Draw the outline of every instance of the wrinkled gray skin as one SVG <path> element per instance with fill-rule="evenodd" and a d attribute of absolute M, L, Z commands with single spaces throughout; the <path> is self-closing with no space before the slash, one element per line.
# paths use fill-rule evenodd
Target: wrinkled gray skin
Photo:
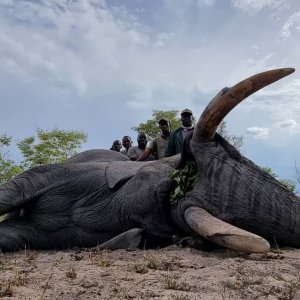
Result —
<path fill-rule="evenodd" d="M 295 195 L 273 177 L 263 171 L 250 160 L 242 156 L 237 155 L 233 148 L 224 147 L 224 141 L 218 140 L 216 135 L 215 141 L 208 143 L 196 143 L 191 140 L 191 151 L 196 159 L 199 176 L 199 180 L 192 191 L 188 192 L 173 212 L 173 217 L 184 231 L 189 229 L 184 219 L 184 211 L 191 206 L 197 206 L 204 209 L 219 219 L 236 226 L 261 236 L 268 240 L 272 244 L 287 245 L 296 247 L 300 247 L 300 202 Z"/>
<path fill-rule="evenodd" d="M 32 248 L 41 249 L 96 246 L 131 228 L 140 228 L 156 239 L 163 238 L 168 240 L 176 230 L 170 219 L 170 204 L 168 200 L 168 193 L 172 184 L 168 177 L 168 175 L 175 165 L 171 159 L 163 162 L 139 163 L 130 161 L 125 155 L 113 151 L 103 150 L 90 150 L 77 155 L 62 164 L 45 165 L 34 168 L 19 175 L 6 184 L 0 186 L 0 214 L 9 213 L 22 208 L 23 216 L 19 218 L 19 213 L 11 215 L 9 219 L 0 223 L 0 249 L 5 252 L 23 248 L 25 244 Z"/>
<path fill-rule="evenodd" d="M 195 186 L 175 207 L 171 207 L 169 197 L 173 184 L 170 178 L 170 173 L 179 163 L 180 155 L 153 162 L 132 162 L 124 155 L 113 151 L 101 150 L 91 150 L 76 155 L 62 164 L 44 165 L 25 172 L 0 187 L 0 215 L 10 213 L 9 218 L 0 223 L 0 251 L 12 251 L 23 248 L 47 249 L 76 247 L 92 247 L 103 243 L 115 237 L 110 244 L 105 244 L 107 248 L 128 247 L 125 240 L 138 241 L 132 246 L 145 246 L 165 245 L 171 242 L 171 237 L 175 234 L 189 234 L 194 233 L 185 221 L 184 214 L 187 207 L 194 206 L 202 208 L 218 218 L 241 228 L 257 234 L 276 244 L 300 247 L 300 205 L 295 196 L 281 184 L 246 158 L 240 155 L 237 151 L 218 135 L 214 135 L 212 140 L 187 137 L 181 163 L 191 158 L 197 162 L 199 179 Z M 120 238 L 116 236 L 125 232 Z"/>

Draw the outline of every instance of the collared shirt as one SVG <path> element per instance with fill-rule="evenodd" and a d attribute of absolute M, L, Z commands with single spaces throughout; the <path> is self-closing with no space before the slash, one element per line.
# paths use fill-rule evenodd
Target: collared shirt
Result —
<path fill-rule="evenodd" d="M 186 129 L 181 127 L 177 129 L 173 131 L 172 131 L 171 135 L 165 150 L 165 157 L 169 157 L 175 155 L 179 153 L 181 153 L 183 146 L 183 142 L 186 136 L 189 131 L 193 130 L 193 128 L 189 128 L 188 130 L 184 130 Z"/>
<path fill-rule="evenodd" d="M 164 157 L 165 157 L 165 149 L 168 143 L 169 139 L 169 137 L 162 136 L 161 133 L 160 135 L 153 139 L 148 148 L 150 148 L 154 154 L 155 158 L 156 159 L 160 159 Z"/>

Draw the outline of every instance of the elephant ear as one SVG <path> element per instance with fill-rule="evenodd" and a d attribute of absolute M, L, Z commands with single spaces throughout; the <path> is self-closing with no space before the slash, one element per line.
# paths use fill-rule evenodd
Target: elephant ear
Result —
<path fill-rule="evenodd" d="M 123 184 L 126 182 L 135 175 L 138 170 L 145 165 L 151 163 L 151 160 L 150 162 L 146 162 L 124 161 L 114 161 L 109 163 L 106 169 L 105 175 L 107 183 L 110 188 L 115 188 L 115 187 Z"/>

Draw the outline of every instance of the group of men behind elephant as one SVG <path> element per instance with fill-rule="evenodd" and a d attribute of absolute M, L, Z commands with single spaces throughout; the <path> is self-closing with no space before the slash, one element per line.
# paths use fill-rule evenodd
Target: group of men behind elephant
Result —
<path fill-rule="evenodd" d="M 138 145 L 134 147 L 131 137 L 126 135 L 122 139 L 122 141 L 118 140 L 113 141 L 112 147 L 109 149 L 111 150 L 123 153 L 127 156 L 133 161 L 146 161 L 159 159 L 172 156 L 181 152 L 183 146 L 183 142 L 188 133 L 194 129 L 193 124 L 193 112 L 189 109 L 185 109 L 181 111 L 181 116 L 180 120 L 182 125 L 178 128 L 171 132 L 171 125 L 170 121 L 166 118 L 161 118 L 158 122 L 160 133 L 157 137 L 150 141 L 149 141 L 146 133 L 142 132 L 138 133 L 137 140 Z"/>

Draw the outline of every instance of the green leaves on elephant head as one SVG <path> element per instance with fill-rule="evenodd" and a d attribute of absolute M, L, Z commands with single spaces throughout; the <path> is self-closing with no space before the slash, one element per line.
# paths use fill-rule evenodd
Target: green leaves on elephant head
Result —
<path fill-rule="evenodd" d="M 182 169 L 172 171 L 170 176 L 172 180 L 173 180 L 175 184 L 175 188 L 174 189 L 170 194 L 170 201 L 172 205 L 176 205 L 181 198 L 189 191 L 194 187 L 198 179 L 198 171 L 196 163 L 192 161 L 188 161 L 185 167 Z"/>

